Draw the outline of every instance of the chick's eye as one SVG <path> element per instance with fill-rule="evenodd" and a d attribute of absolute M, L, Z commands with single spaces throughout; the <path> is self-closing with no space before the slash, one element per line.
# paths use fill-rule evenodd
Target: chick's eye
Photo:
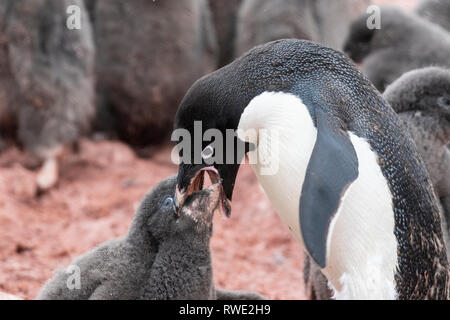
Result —
<path fill-rule="evenodd" d="M 214 153 L 214 148 L 210 145 L 208 145 L 208 146 L 204 148 L 201 154 L 202 158 L 204 159 L 208 159 L 212 157 Z"/>
<path fill-rule="evenodd" d="M 450 107 L 450 96 L 443 96 L 439 98 L 438 97 L 438 102 L 441 107 L 448 108 Z"/>
<path fill-rule="evenodd" d="M 174 207 L 174 201 L 172 197 L 168 196 L 163 200 L 163 201 L 161 205 L 162 210 L 163 209 L 166 209 L 172 207 Z"/>

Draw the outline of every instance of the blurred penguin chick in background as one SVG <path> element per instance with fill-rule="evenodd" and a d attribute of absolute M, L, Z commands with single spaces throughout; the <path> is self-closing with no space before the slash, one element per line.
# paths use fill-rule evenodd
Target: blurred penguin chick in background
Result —
<path fill-rule="evenodd" d="M 255 46 L 274 40 L 292 38 L 315 41 L 339 50 L 342 48 L 351 21 L 364 11 L 370 3 L 370 0 L 243 0 L 238 16 L 236 41 L 235 43 L 236 57 Z"/>
<path fill-rule="evenodd" d="M 429 66 L 450 66 L 450 35 L 442 28 L 411 13 L 407 13 L 395 7 L 381 7 L 381 29 L 369 29 L 366 24 L 370 14 L 364 14 L 352 23 L 349 35 L 343 50 L 356 62 L 362 64 L 362 70 L 380 91 L 384 91 L 386 86 L 408 71 Z"/>
<path fill-rule="evenodd" d="M 193 82 L 206 73 L 215 70 L 217 59 L 217 46 L 215 33 L 207 0 L 175 0 L 153 1 L 130 0 L 126 1 L 116 0 L 102 0 L 90 5 L 90 12 L 94 25 L 97 54 L 96 72 L 99 107 L 98 116 L 95 123 L 95 129 L 120 138 L 132 146 L 140 148 L 166 141 L 170 136 L 173 120 L 179 103 L 187 90 Z"/>
<path fill-rule="evenodd" d="M 90 24 L 82 0 L 40 0 L 26 1 L 4 0 L 0 2 L 0 39 L 4 39 L 0 46 L 0 135 L 10 135 L 43 164 L 37 178 L 37 191 L 44 191 L 54 186 L 58 180 L 58 159 L 61 155 L 65 146 L 76 142 L 80 136 L 88 132 L 95 112 L 94 99 L 94 57 L 95 53 Z M 79 6 L 83 25 L 79 29 L 70 29 L 66 26 L 67 8 L 71 5 Z M 12 127 L 14 132 L 8 132 Z"/>
<path fill-rule="evenodd" d="M 441 203 L 447 230 L 450 225 L 450 108 L 450 70 L 436 67 L 429 67 L 422 69 L 414 70 L 404 74 L 387 88 L 383 95 L 397 113 L 414 141 L 418 150 L 424 161 L 432 182 L 436 194 Z M 450 243 L 447 243 L 447 251 L 450 247 Z"/>
<path fill-rule="evenodd" d="M 422 0 L 419 4 L 414 10 L 418 15 L 431 22 L 439 25 L 450 33 L 450 0 Z"/>

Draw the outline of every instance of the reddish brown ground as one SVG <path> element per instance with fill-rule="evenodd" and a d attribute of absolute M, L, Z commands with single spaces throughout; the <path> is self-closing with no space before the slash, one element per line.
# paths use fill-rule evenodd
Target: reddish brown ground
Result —
<path fill-rule="evenodd" d="M 65 266 L 77 256 L 105 241 L 125 234 L 141 197 L 160 180 L 176 172 L 176 168 L 170 161 L 170 148 L 166 147 L 156 152 L 156 156 L 147 160 L 137 158 L 128 147 L 118 142 L 94 142 L 83 140 L 79 154 L 73 154 L 65 157 L 61 170 L 61 177 L 58 187 L 38 199 L 34 197 L 36 172 L 26 170 L 21 164 L 25 156 L 13 147 L 0 155 L 0 290 L 27 299 L 34 298 L 45 281 L 52 276 L 52 269 Z M 302 249 L 291 237 L 287 229 L 280 221 L 258 184 L 250 168 L 246 165 L 240 169 L 234 196 L 232 217 L 226 220 L 216 216 L 212 244 L 213 260 L 216 285 L 223 288 L 253 290 L 275 299 L 303 299 Z M 375 0 L 375 4 L 398 4 L 406 8 L 413 8 L 417 0 Z M 0 293 L 0 299 L 7 298 Z"/>
<path fill-rule="evenodd" d="M 38 199 L 34 198 L 35 188 L 35 172 L 24 169 L 20 163 L 25 156 L 16 149 L 10 149 L 0 156 L 0 290 L 28 299 L 35 297 L 39 289 L 52 274 L 53 268 L 66 266 L 75 257 L 105 241 L 125 234 L 141 197 L 160 180 L 176 172 L 176 167 L 171 163 L 169 146 L 157 151 L 157 156 L 148 160 L 138 159 L 128 147 L 118 142 L 95 142 L 83 140 L 79 154 L 68 155 L 64 160 L 58 187 Z M 215 220 L 212 247 L 215 278 L 217 286 L 229 289 L 244 289 L 257 291 L 271 298 L 286 299 L 303 299 L 302 272 L 302 249 L 291 238 L 286 228 L 279 220 L 259 186 L 250 168 L 244 164 L 239 174 L 235 191 L 232 217 L 228 220 L 218 216 Z"/>

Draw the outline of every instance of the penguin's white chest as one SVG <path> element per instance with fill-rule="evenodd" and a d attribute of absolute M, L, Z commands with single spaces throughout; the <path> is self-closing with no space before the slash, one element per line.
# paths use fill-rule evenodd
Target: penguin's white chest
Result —
<path fill-rule="evenodd" d="M 317 135 L 317 131 L 306 107 L 299 99 L 291 95 L 281 95 L 274 93 L 265 93 L 253 100 L 242 115 L 238 129 L 243 130 L 237 134 L 241 137 L 257 144 L 257 149 L 248 154 L 251 165 L 261 185 L 284 224 L 288 227 L 294 237 L 301 243 L 303 242 L 300 232 L 299 217 L 299 200 L 308 162 L 312 153 Z M 252 141 L 255 137 L 258 141 Z M 242 136 L 245 131 L 246 137 Z"/>
<path fill-rule="evenodd" d="M 327 267 L 323 270 L 335 292 L 337 298 L 365 298 L 369 299 L 384 298 L 395 298 L 394 274 L 397 261 L 397 243 L 394 234 L 394 218 L 391 194 L 387 183 L 377 163 L 377 158 L 367 142 L 353 134 L 349 133 L 358 158 L 358 178 L 352 183 L 343 196 L 340 207 L 331 222 L 327 240 Z M 289 94 L 265 92 L 252 100 L 245 110 L 240 119 L 238 135 L 241 139 L 256 143 L 258 148 L 249 155 L 249 160 L 259 181 L 281 219 L 286 224 L 296 240 L 303 244 L 300 228 L 299 213 L 299 200 L 308 164 L 316 142 L 317 130 L 306 107 L 299 98 Z"/>

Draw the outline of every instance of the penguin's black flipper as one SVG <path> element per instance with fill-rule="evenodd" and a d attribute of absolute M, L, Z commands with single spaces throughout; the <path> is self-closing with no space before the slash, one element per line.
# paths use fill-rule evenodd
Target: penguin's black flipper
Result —
<path fill-rule="evenodd" d="M 341 199 L 347 188 L 358 177 L 358 162 L 357 155 L 349 136 L 338 120 L 328 113 L 317 107 L 316 111 L 317 131 L 317 138 L 308 164 L 300 199 L 299 211 L 301 224 L 301 231 L 305 245 L 309 253 L 316 263 L 322 268 L 326 267 L 327 247 L 327 238 L 331 220 L 338 210 Z"/>

